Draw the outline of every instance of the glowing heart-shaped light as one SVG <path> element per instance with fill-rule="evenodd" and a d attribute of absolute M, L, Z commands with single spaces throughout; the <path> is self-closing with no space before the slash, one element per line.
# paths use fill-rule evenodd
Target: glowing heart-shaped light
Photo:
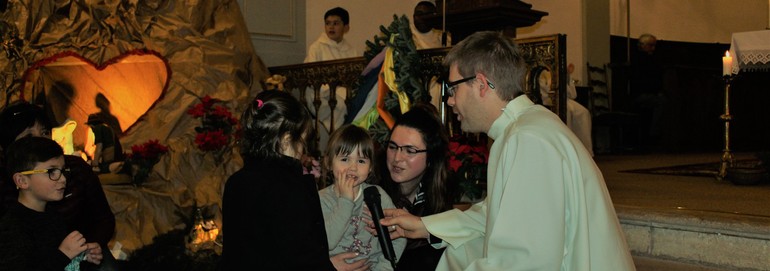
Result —
<path fill-rule="evenodd" d="M 35 97 L 28 97 L 34 102 L 44 102 L 58 123 L 63 124 L 68 119 L 74 120 L 78 125 L 72 135 L 75 146 L 82 145 L 85 141 L 88 130 L 86 123 L 88 115 L 106 110 L 116 118 L 123 133 L 139 120 L 156 102 L 163 94 L 168 85 L 170 74 L 170 70 L 165 60 L 155 52 L 144 50 L 136 50 L 124 53 L 99 65 L 73 52 L 65 52 L 39 61 L 32 65 L 24 75 L 25 83 L 22 92 Z"/>

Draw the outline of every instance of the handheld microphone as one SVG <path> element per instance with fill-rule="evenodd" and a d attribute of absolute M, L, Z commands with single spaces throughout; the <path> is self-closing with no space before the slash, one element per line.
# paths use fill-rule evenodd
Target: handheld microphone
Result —
<path fill-rule="evenodd" d="M 381 206 L 380 194 L 376 186 L 372 186 L 364 189 L 364 200 L 371 214 L 378 237 L 379 243 L 385 258 L 390 261 L 395 270 L 396 265 L 396 257 L 389 232 L 386 227 L 380 224 L 380 219 L 384 218 L 383 212 Z"/>

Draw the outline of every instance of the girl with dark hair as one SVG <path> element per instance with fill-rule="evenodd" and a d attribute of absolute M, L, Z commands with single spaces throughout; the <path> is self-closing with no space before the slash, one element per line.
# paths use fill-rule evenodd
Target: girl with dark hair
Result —
<path fill-rule="evenodd" d="M 274 91 L 262 91 L 242 114 L 243 137 L 239 145 L 244 162 L 244 167 L 230 176 L 225 185 L 223 201 L 223 241 L 222 264 L 223 270 L 235 270 L 245 267 L 257 270 L 335 270 L 330 260 L 325 228 L 315 181 L 312 175 L 304 175 L 300 159 L 306 151 L 306 143 L 311 134 L 310 116 L 298 100 L 286 92 Z"/>

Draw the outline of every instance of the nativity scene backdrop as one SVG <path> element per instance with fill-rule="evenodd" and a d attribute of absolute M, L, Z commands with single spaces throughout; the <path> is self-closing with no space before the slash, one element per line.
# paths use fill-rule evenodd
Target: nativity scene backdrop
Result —
<path fill-rule="evenodd" d="M 259 82 L 267 77 L 267 69 L 254 52 L 237 1 L 181 1 L 159 0 L 102 1 L 68 0 L 60 1 L 4 1 L 0 14 L 1 52 L 0 57 L 1 87 L 0 108 L 21 100 L 43 105 L 64 132 L 53 137 L 67 143 L 67 153 L 89 153 L 88 115 L 97 113 L 112 117 L 124 150 L 130 159 L 134 150 L 134 174 L 99 174 L 103 186 L 117 223 L 115 236 L 109 250 L 118 245 L 125 254 L 151 243 L 154 237 L 172 230 L 184 228 L 197 212 L 217 222 L 224 179 L 238 169 L 242 163 L 235 147 L 235 129 L 218 129 L 225 124 L 229 127 L 237 127 L 237 119 L 232 115 L 241 110 L 262 88 Z M 147 167 L 143 154 L 156 163 Z M 133 177 L 142 170 L 146 171 L 143 179 Z"/>
<path fill-rule="evenodd" d="M 89 114 L 107 115 L 127 155 L 127 163 L 120 173 L 101 174 L 100 178 L 117 223 L 115 236 L 109 248 L 125 255 L 155 242 L 154 238 L 175 230 L 187 231 L 194 221 L 192 244 L 217 239 L 222 191 L 226 178 L 242 166 L 237 147 L 239 114 L 257 93 L 268 88 L 317 92 L 323 83 L 348 87 L 345 96 L 352 100 L 366 97 L 356 88 L 364 83 L 361 72 L 385 48 L 397 52 L 395 72 L 422 73 L 427 78 L 401 77 L 396 81 L 412 102 L 420 100 L 432 77 L 441 77 L 440 61 L 447 48 L 416 52 L 408 39 L 408 18 L 394 16 L 393 24 L 383 26 L 362 57 L 333 62 L 267 67 L 256 53 L 237 0 L 211 1 L 136 0 L 91 1 L 86 0 L 10 0 L 0 7 L 0 89 L 0 109 L 19 100 L 43 105 L 59 126 L 53 137 L 65 146 L 65 152 L 92 157 L 91 143 L 94 139 L 88 128 Z M 564 119 L 566 70 L 567 60 L 566 36 L 553 31 L 553 35 L 517 39 L 529 54 L 528 68 L 544 66 L 552 70 L 554 111 Z M 719 103 L 696 103 L 697 107 L 669 115 L 670 119 L 708 115 L 711 139 L 696 142 L 698 146 L 720 150 Z M 682 97 L 686 104 L 697 96 L 712 102 L 717 94 L 701 94 L 722 87 L 709 67 L 697 75 L 716 78 L 704 87 L 697 87 L 699 94 Z M 629 41 L 612 37 L 609 42 L 612 59 L 622 58 Z M 382 112 L 398 115 L 404 102 L 389 93 Z M 531 26 L 548 14 L 518 1 L 510 1 L 536 15 L 520 26 Z M 704 55 L 717 55 L 702 66 L 711 67 L 727 45 L 712 44 Z M 387 121 L 381 118 L 369 128 L 382 137 L 387 131 Z M 671 128 L 671 138 L 693 141 L 690 137 Z M 739 142 L 752 142 L 751 148 L 766 147 L 749 138 Z M 739 129 L 736 138 L 757 133 L 742 133 Z M 401 39 L 389 39 L 389 34 L 399 34 Z M 455 31 L 455 37 L 460 38 L 464 32 Z M 738 112 L 744 118 L 752 112 Z M 759 129 L 763 138 L 768 129 Z M 624 75 L 620 69 L 613 77 Z M 737 99 L 752 97 L 744 94 Z"/>
<path fill-rule="evenodd" d="M 435 81 L 444 70 L 440 65 L 447 48 L 417 53 L 411 35 L 408 17 L 393 15 L 393 23 L 380 27 L 381 33 L 368 43 L 368 50 L 362 57 L 330 63 L 317 63 L 272 68 L 273 75 L 254 52 L 237 1 L 109 1 L 93 3 L 85 0 L 55 1 L 8 1 L 1 14 L 3 53 L 0 57 L 0 69 L 3 73 L 1 106 L 23 101 L 43 105 L 59 127 L 54 137 L 64 145 L 68 153 L 91 159 L 93 136 L 87 127 L 96 113 L 112 125 L 127 155 L 123 168 L 99 176 L 117 223 L 115 236 L 109 247 L 120 259 L 153 243 L 155 238 L 173 231 L 192 231 L 187 244 L 217 243 L 220 223 L 221 197 L 224 181 L 243 165 L 235 145 L 238 139 L 238 115 L 257 93 L 268 87 L 302 92 L 309 86 L 316 97 L 306 105 L 318 109 L 318 92 L 322 83 L 349 87 L 344 101 L 374 96 L 386 97 L 377 108 L 358 108 L 356 112 L 372 112 L 377 119 L 368 128 L 375 136 L 384 137 L 395 117 L 408 110 L 410 103 L 431 101 L 427 82 Z M 563 116 L 566 73 L 564 34 L 520 40 L 527 53 L 529 66 L 545 66 L 554 71 L 554 111 Z M 378 95 L 376 84 L 371 92 L 354 91 L 364 80 L 364 65 L 375 66 L 375 76 L 384 64 L 374 57 L 381 53 L 395 60 L 385 70 L 393 73 L 394 81 Z M 525 8 L 539 15 L 525 22 L 530 26 L 547 13 L 531 10 L 531 5 L 518 2 L 512 8 Z M 485 166 L 458 161 L 458 173 Z M 476 184 L 483 177 L 464 180 L 480 194 Z M 477 142 L 480 150 L 486 149 L 486 143 L 463 140 L 463 144 Z"/>

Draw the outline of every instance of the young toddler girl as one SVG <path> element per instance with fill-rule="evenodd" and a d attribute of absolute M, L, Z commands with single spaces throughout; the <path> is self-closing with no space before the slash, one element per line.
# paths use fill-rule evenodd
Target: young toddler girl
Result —
<path fill-rule="evenodd" d="M 330 137 L 323 160 L 324 177 L 333 178 L 334 183 L 319 192 L 320 200 L 326 228 L 330 256 L 346 252 L 355 252 L 359 255 L 355 260 L 367 258 L 372 270 L 392 270 L 390 262 L 384 258 L 378 239 L 366 230 L 367 222 L 372 217 L 364 211 L 363 190 L 368 187 L 377 185 L 370 184 L 373 178 L 373 160 L 375 152 L 373 141 L 366 131 L 358 126 L 350 125 L 345 125 L 334 131 Z M 393 245 L 397 260 L 400 256 L 406 244 L 406 239 L 400 238 L 393 241 Z M 380 191 L 382 208 L 395 208 L 394 204 L 382 188 L 376 187 Z"/>

